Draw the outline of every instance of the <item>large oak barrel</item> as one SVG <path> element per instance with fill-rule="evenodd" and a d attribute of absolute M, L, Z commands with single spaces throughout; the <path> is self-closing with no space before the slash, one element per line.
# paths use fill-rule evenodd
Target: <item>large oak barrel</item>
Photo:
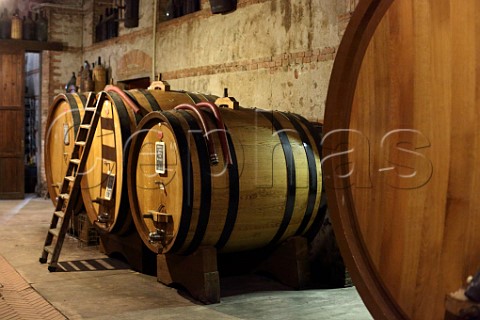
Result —
<path fill-rule="evenodd" d="M 360 2 L 342 41 L 335 61 L 326 105 L 323 167 L 329 205 L 336 234 L 342 253 L 355 284 L 366 305 L 376 319 L 443 319 L 445 312 L 445 297 L 465 284 L 466 277 L 473 274 L 480 268 L 480 199 L 477 188 L 480 184 L 480 170 L 476 164 L 480 157 L 479 118 L 480 76 L 480 26 L 477 15 L 480 9 L 480 2 L 475 0 L 414 0 L 380 1 L 366 0 Z"/>
<path fill-rule="evenodd" d="M 135 89 L 126 91 L 117 92 L 107 91 L 107 98 L 104 103 L 101 116 L 89 154 L 86 167 L 86 173 L 82 180 L 82 196 L 85 208 L 90 221 L 95 224 L 104 232 L 115 234 L 124 234 L 134 230 L 128 202 L 125 174 L 129 144 L 129 140 L 135 129 L 138 122 L 147 112 L 172 109 L 180 103 L 191 103 L 216 98 L 208 96 L 181 91 L 146 90 Z M 132 107 L 125 101 L 130 100 L 139 110 L 136 114 Z M 122 98 L 122 92 L 128 96 Z"/>
<path fill-rule="evenodd" d="M 74 145 L 75 137 L 83 115 L 83 111 L 86 100 L 86 96 L 81 94 L 73 93 L 58 94 L 49 108 L 45 130 L 45 145 L 44 149 L 45 165 L 45 170 L 48 192 L 53 203 L 56 204 L 60 186 L 63 181 Z"/>
<path fill-rule="evenodd" d="M 272 247 L 289 237 L 304 234 L 323 220 L 318 214 L 322 187 L 319 147 L 316 143 L 317 132 L 307 120 L 295 114 L 248 109 L 233 110 L 221 107 L 218 111 L 226 129 L 222 128 L 210 113 L 204 111 L 203 124 L 199 115 L 190 110 L 174 110 L 150 113 L 139 124 L 130 149 L 127 172 L 130 204 L 135 225 L 144 242 L 154 253 L 190 254 L 200 246 L 214 246 L 221 252 L 236 252 L 265 247 Z M 219 161 L 217 165 L 212 165 L 212 149 L 208 141 L 212 142 Z"/>

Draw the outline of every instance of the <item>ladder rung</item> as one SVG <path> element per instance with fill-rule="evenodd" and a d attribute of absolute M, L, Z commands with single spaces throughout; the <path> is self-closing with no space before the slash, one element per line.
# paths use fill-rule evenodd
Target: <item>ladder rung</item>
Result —
<path fill-rule="evenodd" d="M 86 129 L 90 129 L 91 127 L 91 125 L 89 124 L 82 124 L 81 123 L 80 128 Z"/>
<path fill-rule="evenodd" d="M 65 215 L 66 214 L 62 211 L 55 211 L 54 214 L 58 217 L 63 219 Z"/>
<path fill-rule="evenodd" d="M 65 179 L 71 182 L 74 182 L 75 178 L 75 176 L 65 176 Z"/>
<path fill-rule="evenodd" d="M 96 111 L 96 107 L 88 107 L 83 109 L 87 112 L 95 112 Z"/>
<path fill-rule="evenodd" d="M 70 199 L 69 198 L 69 194 L 61 194 L 60 193 L 59 198 L 66 200 Z"/>
<path fill-rule="evenodd" d="M 84 141 L 78 141 L 74 143 L 76 144 L 76 145 L 84 147 L 86 144 L 86 142 Z"/>
<path fill-rule="evenodd" d="M 80 163 L 80 159 L 70 159 L 70 162 L 74 164 L 79 165 Z"/>
<path fill-rule="evenodd" d="M 58 237 L 60 230 L 59 228 L 55 228 L 53 229 L 49 229 L 49 232 L 53 235 L 57 237 Z"/>
<path fill-rule="evenodd" d="M 53 254 L 54 250 L 54 245 L 50 245 L 52 246 L 46 246 L 44 247 L 44 251 L 49 252 L 47 253 Z"/>

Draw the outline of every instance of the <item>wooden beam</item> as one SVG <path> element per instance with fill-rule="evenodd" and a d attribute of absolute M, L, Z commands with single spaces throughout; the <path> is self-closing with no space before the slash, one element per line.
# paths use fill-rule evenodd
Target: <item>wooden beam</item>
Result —
<path fill-rule="evenodd" d="M 25 51 L 32 52 L 38 52 L 46 50 L 53 51 L 63 51 L 64 47 L 62 42 L 48 42 L 28 40 L 3 39 L 0 40 L 0 41 L 0 48 L 6 48 Z"/>

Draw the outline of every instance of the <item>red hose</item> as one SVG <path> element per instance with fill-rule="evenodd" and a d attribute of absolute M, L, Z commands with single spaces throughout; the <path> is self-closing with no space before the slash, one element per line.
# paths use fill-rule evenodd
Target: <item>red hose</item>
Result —
<path fill-rule="evenodd" d="M 201 112 L 199 108 L 193 105 L 187 104 L 181 104 L 176 107 L 175 106 L 175 110 L 189 110 L 195 113 L 200 120 L 202 126 L 205 133 L 205 138 L 207 143 L 207 147 L 209 152 L 210 160 L 211 164 L 215 164 L 214 165 L 218 164 L 218 156 L 216 152 L 215 146 L 212 139 L 209 138 L 209 134 L 211 131 L 207 120 L 206 122 L 204 116 Z"/>
<path fill-rule="evenodd" d="M 107 85 L 104 89 L 104 91 L 109 92 L 114 92 L 120 95 L 124 102 L 136 113 L 137 113 L 141 110 L 140 109 L 134 101 L 121 89 L 116 86 L 112 85 Z"/>
<path fill-rule="evenodd" d="M 226 163 L 231 165 L 232 161 L 231 152 L 228 143 L 227 135 L 225 125 L 220 112 L 218 106 L 213 103 L 209 102 L 200 102 L 195 105 L 198 107 L 205 107 L 210 109 L 213 113 L 216 119 L 217 124 L 217 128 L 219 128 L 219 137 L 224 157 Z"/>

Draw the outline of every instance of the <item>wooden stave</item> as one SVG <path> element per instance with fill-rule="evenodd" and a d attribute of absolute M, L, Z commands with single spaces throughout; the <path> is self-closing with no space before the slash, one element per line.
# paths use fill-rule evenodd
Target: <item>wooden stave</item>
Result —
<path fill-rule="evenodd" d="M 195 118 L 189 112 L 183 111 L 172 111 L 174 112 L 152 113 L 143 119 L 138 128 L 138 132 L 143 132 L 135 137 L 129 156 L 128 165 L 128 179 L 129 197 L 134 221 L 138 231 L 144 242 L 154 253 L 170 253 L 189 254 L 195 250 L 201 245 L 212 245 L 222 252 L 242 251 L 265 247 L 273 247 L 287 238 L 296 234 L 304 234 L 318 228 L 317 224 L 323 220 L 317 216 L 325 214 L 320 209 L 321 177 L 315 176 L 318 188 L 312 210 L 313 214 L 300 231 L 298 225 L 293 228 L 289 225 L 283 230 L 274 229 L 280 234 L 275 238 L 275 233 L 259 244 L 257 239 L 254 244 L 246 245 L 234 246 L 240 237 L 245 236 L 245 231 L 239 230 L 235 222 L 246 217 L 245 211 L 251 210 L 240 202 L 239 195 L 243 190 L 238 181 L 234 182 L 242 173 L 242 168 L 238 168 L 235 148 L 231 148 L 233 155 L 233 165 L 229 167 L 227 176 L 234 177 L 224 184 L 229 186 L 229 196 L 221 196 L 215 188 L 215 182 L 210 182 L 214 187 L 190 180 L 182 176 L 184 185 L 194 185 L 193 190 L 182 189 L 177 193 L 182 195 L 184 199 L 180 202 L 187 203 L 193 202 L 193 207 L 197 207 L 199 214 L 192 214 L 182 206 L 182 213 L 178 219 L 181 227 L 176 230 L 176 239 L 166 248 L 159 248 L 149 242 L 148 235 L 152 228 L 151 224 L 147 226 L 141 217 L 141 208 L 139 194 L 145 195 L 144 189 L 138 190 L 138 183 L 139 171 L 133 174 L 141 161 L 138 152 L 146 139 L 151 145 L 151 141 L 146 138 L 149 131 L 161 121 L 175 128 L 176 134 L 175 139 L 179 138 L 175 146 L 180 146 L 176 151 L 177 157 L 188 152 L 180 149 L 181 145 L 185 143 L 185 136 L 179 137 L 178 131 L 188 132 L 189 129 L 197 130 L 199 127 L 192 128 L 191 122 L 187 124 L 186 118 Z M 204 171 L 197 168 L 205 167 L 206 150 L 199 152 L 203 157 L 191 152 L 193 160 L 188 167 L 181 161 L 184 165 L 183 170 L 200 171 L 199 177 Z M 301 127 L 309 133 L 309 141 L 312 145 L 312 151 L 319 155 L 319 151 L 316 136 L 312 134 L 312 127 L 308 125 L 308 121 L 300 117 L 304 121 L 299 121 Z M 210 221 L 208 215 L 213 213 L 207 211 L 212 206 L 211 212 L 215 212 L 215 205 L 221 198 L 226 204 L 222 209 L 227 212 L 224 217 L 217 213 Z M 236 121 L 239 111 L 221 110 L 226 124 Z M 271 124 L 266 117 L 257 111 L 248 110 L 245 112 L 256 113 L 262 123 L 271 130 Z M 202 213 L 202 204 L 205 198 L 203 192 L 212 197 L 204 207 L 208 208 Z M 281 118 L 282 125 L 285 123 L 285 114 L 277 112 L 275 118 Z M 186 198 L 185 195 L 194 194 L 202 191 L 202 196 Z M 318 155 L 315 162 L 316 169 L 320 170 L 320 160 Z M 229 145 L 235 147 L 234 142 L 229 134 Z M 223 157 L 220 157 L 220 167 L 224 164 Z M 219 225 L 215 227 L 210 227 L 210 223 Z M 288 233 L 284 233 L 287 227 L 291 229 Z M 188 221 L 192 216 L 194 222 Z M 224 113 L 231 113 L 230 117 Z M 199 165 L 196 161 L 204 163 Z M 183 220 L 188 214 L 189 218 Z M 216 138 L 214 143 L 219 143 Z M 199 145 L 195 145 L 199 151 Z M 156 197 L 150 195 L 150 199 Z M 189 228 L 184 226 L 190 224 Z M 240 154 L 240 164 L 242 157 Z M 182 231 L 178 230 L 184 227 Z"/>

